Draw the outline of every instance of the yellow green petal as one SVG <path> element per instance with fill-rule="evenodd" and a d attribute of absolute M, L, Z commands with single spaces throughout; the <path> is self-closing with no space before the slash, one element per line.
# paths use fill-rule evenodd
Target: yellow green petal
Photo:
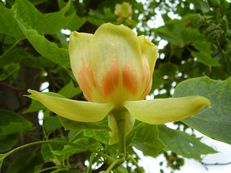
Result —
<path fill-rule="evenodd" d="M 135 66 L 141 62 L 141 50 L 137 36 L 133 32 L 132 30 L 127 27 L 119 25 L 115 25 L 108 23 L 101 25 L 96 31 L 93 37 L 93 39 L 91 43 L 91 52 L 92 64 L 94 64 L 95 69 L 102 70 L 102 73 L 103 72 L 112 66 L 113 62 L 119 60 L 120 66 L 125 63 L 129 62 L 134 64 L 134 68 L 136 68 Z M 102 61 L 104 65 L 103 67 L 102 65 Z"/>
<path fill-rule="evenodd" d="M 87 61 L 88 63 L 87 59 L 89 58 L 89 44 L 91 39 L 93 35 L 92 34 L 84 33 L 72 32 L 70 38 L 69 49 L 69 53 L 71 65 L 72 70 L 77 80 L 77 75 L 83 64 L 83 62 Z"/>
<path fill-rule="evenodd" d="M 157 48 L 152 42 L 145 38 L 145 35 L 144 37 L 143 35 L 138 37 L 141 48 L 142 54 L 145 57 L 143 58 L 147 58 L 149 65 L 151 73 L 152 74 L 154 70 L 154 68 L 157 58 L 157 52 L 158 54 Z"/>
<path fill-rule="evenodd" d="M 183 119 L 194 115 L 210 105 L 210 101 L 206 98 L 201 96 L 189 96 L 187 97 L 172 98 L 158 99 L 151 100 L 133 101 L 128 101 L 124 103 L 124 105 L 130 113 L 133 116 L 138 120 L 150 124 L 162 124 L 174 121 L 178 121 Z"/>
<path fill-rule="evenodd" d="M 101 120 L 113 109 L 113 105 L 109 103 L 95 103 L 91 102 L 77 101 L 53 95 L 48 94 L 43 92 L 39 92 L 32 90 L 28 90 L 29 93 L 31 93 L 33 98 L 34 98 L 41 103 L 51 111 L 57 114 L 58 115 L 71 120 L 82 122 L 96 122 Z"/>

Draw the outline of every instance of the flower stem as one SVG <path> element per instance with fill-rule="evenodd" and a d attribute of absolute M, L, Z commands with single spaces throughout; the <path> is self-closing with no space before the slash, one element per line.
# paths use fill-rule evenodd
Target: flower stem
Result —
<path fill-rule="evenodd" d="M 128 159 L 131 160 L 132 163 L 136 166 L 137 170 L 138 173 L 144 173 L 144 172 L 140 167 L 135 159 L 131 156 L 129 156 Z"/>
<path fill-rule="evenodd" d="M 124 158 L 119 158 L 121 159 L 117 159 L 113 162 L 112 163 L 107 169 L 104 173 L 110 173 L 110 172 L 115 166 L 124 162 Z"/>
<path fill-rule="evenodd" d="M 126 113 L 125 115 L 125 110 L 118 110 L 114 112 L 114 116 L 116 120 L 117 124 L 119 139 L 119 153 L 123 155 L 124 158 L 126 158 L 126 130 L 125 132 L 126 126 L 125 128 L 126 124 L 125 120 Z"/>

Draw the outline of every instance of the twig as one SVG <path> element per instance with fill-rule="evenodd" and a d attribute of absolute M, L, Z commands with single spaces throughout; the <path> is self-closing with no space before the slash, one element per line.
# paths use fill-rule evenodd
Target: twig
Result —
<path fill-rule="evenodd" d="M 223 166 L 231 164 L 231 162 L 223 163 L 207 163 L 201 162 L 203 165 L 208 166 Z"/>
<path fill-rule="evenodd" d="M 210 163 L 200 162 L 204 167 L 207 171 L 208 170 L 208 166 L 223 166 L 230 165 L 231 163 L 231 162 L 221 163 Z"/>
<path fill-rule="evenodd" d="M 20 88 L 16 87 L 8 84 L 4 82 L 0 81 L 0 85 L 5 86 L 13 90 L 20 92 L 26 92 L 27 90 L 28 89 Z"/>

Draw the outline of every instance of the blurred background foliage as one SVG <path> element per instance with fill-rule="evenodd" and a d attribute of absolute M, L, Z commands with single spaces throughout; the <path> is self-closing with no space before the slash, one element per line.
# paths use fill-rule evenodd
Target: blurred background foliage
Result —
<path fill-rule="evenodd" d="M 98 26 L 106 22 L 125 25 L 131 28 L 139 35 L 145 35 L 159 47 L 159 56 L 153 77 L 153 86 L 150 94 L 155 97 L 169 97 L 173 95 L 176 85 L 184 80 L 205 75 L 214 80 L 226 80 L 231 74 L 231 2 L 227 0 L 153 0 L 139 1 L 132 0 L 128 1 L 116 0 L 74 0 L 70 1 L 60 0 L 0 0 L 0 7 L 0 139 L 0 153 L 4 153 L 19 146 L 36 141 L 45 141 L 50 140 L 51 142 L 28 147 L 8 155 L 0 155 L 1 170 L 8 173 L 55 172 L 99 172 L 107 169 L 117 153 L 117 146 L 107 146 L 108 136 L 107 120 L 92 124 L 75 122 L 59 118 L 44 108 L 41 104 L 26 97 L 28 88 L 32 89 L 56 92 L 72 99 L 85 100 L 71 72 L 67 50 L 70 31 L 75 31 L 94 33 Z M 177 129 L 173 130 L 164 125 L 160 126 L 153 126 L 138 122 L 128 138 L 128 150 L 130 154 L 126 164 L 117 167 L 112 171 L 117 172 L 131 173 L 141 172 L 145 171 L 136 164 L 140 159 L 133 147 L 142 151 L 144 155 L 155 157 L 163 155 L 165 159 L 160 163 L 163 167 L 162 172 L 166 166 L 174 170 L 180 169 L 184 164 L 184 158 L 192 158 L 200 161 L 205 154 L 215 153 L 216 151 L 199 140 L 193 132 L 189 134 L 184 131 L 192 127 L 204 131 L 212 137 L 230 144 L 231 138 L 228 132 L 230 125 L 224 126 L 220 122 L 220 126 L 224 127 L 225 134 L 213 136 L 212 130 L 202 124 L 197 128 L 192 119 L 175 123 Z M 231 111 L 227 106 L 230 101 L 231 90 L 230 78 L 223 83 L 217 83 L 207 78 L 198 79 L 181 85 L 181 89 L 177 91 L 175 95 L 182 95 L 189 94 L 195 90 L 200 82 L 213 83 L 213 87 L 203 88 L 202 95 L 206 95 L 215 102 L 219 100 L 220 105 L 226 105 L 221 113 L 224 121 L 231 122 L 227 116 Z M 222 92 L 227 92 L 226 99 L 215 97 Z M 190 92 L 186 90 L 191 87 Z M 208 92 L 213 93 L 208 96 Z"/>

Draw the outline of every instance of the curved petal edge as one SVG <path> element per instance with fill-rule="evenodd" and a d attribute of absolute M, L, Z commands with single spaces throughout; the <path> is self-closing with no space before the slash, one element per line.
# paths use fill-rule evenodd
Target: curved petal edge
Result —
<path fill-rule="evenodd" d="M 97 103 L 81 101 L 77 101 L 58 96 L 43 92 L 39 92 L 32 90 L 29 89 L 28 92 L 31 93 L 31 94 L 33 98 L 41 103 L 47 108 L 58 115 L 71 120 L 82 122 L 96 122 L 102 120 L 112 110 L 114 106 L 112 104 L 108 103 Z"/>
<path fill-rule="evenodd" d="M 188 96 L 186 97 L 172 98 L 156 99 L 152 100 L 132 101 L 128 101 L 124 103 L 124 105 L 130 113 L 133 116 L 138 120 L 150 124 L 162 124 L 174 121 L 178 121 L 194 115 L 202 110 L 207 107 L 210 107 L 211 103 L 209 102 L 211 101 L 206 98 L 201 96 Z"/>

